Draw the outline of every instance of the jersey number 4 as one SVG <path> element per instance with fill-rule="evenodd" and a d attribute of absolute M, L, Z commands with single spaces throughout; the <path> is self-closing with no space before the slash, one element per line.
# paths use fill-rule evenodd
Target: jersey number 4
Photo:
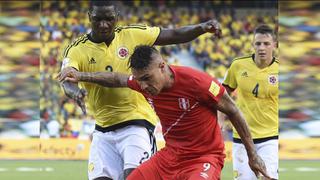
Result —
<path fill-rule="evenodd" d="M 258 97 L 259 85 L 259 84 L 258 82 L 252 91 L 252 94 L 256 97 Z"/>

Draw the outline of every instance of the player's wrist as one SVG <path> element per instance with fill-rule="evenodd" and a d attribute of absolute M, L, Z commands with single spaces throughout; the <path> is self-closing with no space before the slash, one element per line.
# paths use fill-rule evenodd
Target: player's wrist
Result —
<path fill-rule="evenodd" d="M 92 75 L 91 74 L 91 73 L 82 72 L 78 72 L 76 76 L 78 81 L 84 81 L 89 80 Z"/>
<path fill-rule="evenodd" d="M 256 160 L 258 157 L 258 155 L 256 151 L 254 150 L 252 151 L 248 151 L 247 153 L 249 161 L 250 160 Z"/>
<path fill-rule="evenodd" d="M 202 33 L 206 33 L 207 31 L 206 27 L 206 23 L 202 23 L 198 24 L 198 25 Z"/>

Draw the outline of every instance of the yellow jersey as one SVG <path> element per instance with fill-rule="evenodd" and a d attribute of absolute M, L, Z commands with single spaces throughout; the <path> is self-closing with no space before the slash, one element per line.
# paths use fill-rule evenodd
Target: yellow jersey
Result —
<path fill-rule="evenodd" d="M 82 72 L 99 72 L 104 71 L 125 73 L 126 74 L 131 74 L 131 70 L 129 68 L 128 60 L 137 45 L 153 45 L 157 38 L 160 32 L 160 27 L 150 27 L 143 25 L 130 25 L 128 26 L 117 27 L 115 30 L 115 36 L 109 47 L 104 43 L 96 43 L 91 41 L 88 34 L 83 35 L 78 38 L 72 43 L 66 47 L 63 53 L 63 61 L 62 68 L 70 66 Z M 148 125 L 155 126 L 158 119 L 154 111 L 142 95 L 128 88 L 109 88 L 91 83 L 81 82 L 80 86 L 86 89 L 88 93 L 86 98 L 86 102 L 89 112 L 92 113 L 96 121 L 96 124 L 104 128 L 113 126 L 116 127 L 120 124 L 125 124 L 142 121 Z"/>
<path fill-rule="evenodd" d="M 254 61 L 254 55 L 247 56 L 236 58 L 232 63 L 226 74 L 223 84 L 237 90 L 237 99 L 236 101 L 237 105 L 242 112 L 248 124 L 253 139 L 257 139 L 278 136 L 279 127 L 278 114 L 278 77 L 279 61 L 275 58 L 273 58 L 273 62 L 268 67 L 261 69 L 257 67 Z M 234 138 L 240 138 L 235 129 L 233 129 L 233 134 Z"/>

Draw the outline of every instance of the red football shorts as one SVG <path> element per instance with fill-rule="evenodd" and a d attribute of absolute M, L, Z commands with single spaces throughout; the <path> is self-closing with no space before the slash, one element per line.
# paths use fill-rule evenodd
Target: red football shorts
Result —
<path fill-rule="evenodd" d="M 224 156 L 205 155 L 195 158 L 184 160 L 180 160 L 164 148 L 158 152 L 150 159 L 142 164 L 136 169 L 131 173 L 127 180 L 220 180 L 220 176 L 223 166 Z"/>

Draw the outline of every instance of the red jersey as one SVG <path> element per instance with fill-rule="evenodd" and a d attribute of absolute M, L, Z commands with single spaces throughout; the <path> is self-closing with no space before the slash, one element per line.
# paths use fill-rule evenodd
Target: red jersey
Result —
<path fill-rule="evenodd" d="M 174 66 L 169 66 L 174 75 L 174 85 L 169 89 L 163 90 L 156 96 L 152 96 L 142 90 L 136 80 L 132 78 L 128 78 L 128 86 L 132 89 L 142 93 L 155 110 L 160 119 L 162 130 L 166 144 L 166 148 L 178 157 L 178 159 L 182 159 L 202 156 L 203 155 L 216 155 L 224 157 L 224 144 L 217 119 L 217 110 L 213 105 L 217 103 L 225 90 L 223 86 L 215 79 L 205 73 L 188 67 Z"/>

